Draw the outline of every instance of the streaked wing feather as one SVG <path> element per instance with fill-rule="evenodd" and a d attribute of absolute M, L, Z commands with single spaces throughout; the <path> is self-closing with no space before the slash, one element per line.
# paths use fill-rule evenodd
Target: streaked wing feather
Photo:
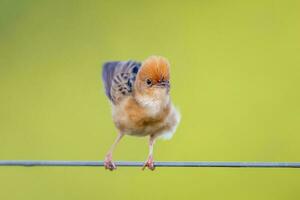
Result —
<path fill-rule="evenodd" d="M 114 103 L 116 103 L 120 101 L 123 97 L 131 94 L 133 89 L 133 85 L 135 80 L 136 75 L 141 65 L 141 63 L 140 62 L 130 61 L 117 61 L 115 62 L 108 62 L 103 65 L 103 67 L 102 76 L 105 88 L 106 94 L 110 100 Z"/>

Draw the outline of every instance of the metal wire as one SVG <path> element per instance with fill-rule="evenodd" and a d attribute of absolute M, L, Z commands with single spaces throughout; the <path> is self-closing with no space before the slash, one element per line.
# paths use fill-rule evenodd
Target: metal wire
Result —
<path fill-rule="evenodd" d="M 157 167 L 221 167 L 238 168 L 242 167 L 249 168 L 300 168 L 300 162 L 226 162 L 204 161 L 188 161 L 190 162 L 184 161 L 158 161 L 153 163 Z M 33 161 L 25 160 L 27 161 L 17 160 L 19 161 L 13 160 L 4 160 L 0 162 L 0 166 L 22 166 L 29 167 L 40 166 L 71 167 L 79 166 L 84 167 L 96 167 L 105 165 L 103 161 Z M 116 161 L 115 164 L 119 167 L 142 167 L 144 164 L 144 162 L 132 161 Z"/>

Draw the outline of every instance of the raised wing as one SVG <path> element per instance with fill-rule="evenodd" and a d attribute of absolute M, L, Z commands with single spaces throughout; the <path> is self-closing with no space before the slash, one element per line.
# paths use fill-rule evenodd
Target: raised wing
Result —
<path fill-rule="evenodd" d="M 108 62 L 104 63 L 103 68 L 102 75 L 103 81 L 105 88 L 106 94 L 111 101 L 115 104 L 120 101 L 123 97 L 131 94 L 133 89 L 133 85 L 138 71 L 141 65 L 141 63 L 140 62 L 130 61 L 117 61 L 113 62 Z"/>

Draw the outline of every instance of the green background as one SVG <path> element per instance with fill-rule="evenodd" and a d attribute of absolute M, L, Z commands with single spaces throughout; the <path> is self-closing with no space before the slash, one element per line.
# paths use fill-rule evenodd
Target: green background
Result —
<path fill-rule="evenodd" d="M 245 1 L 75 1 L 47 0 L 43 1 L 0 0 L 0 160 L 101 160 L 117 135 L 111 119 L 111 111 L 101 83 L 101 63 L 110 60 L 142 60 L 151 55 L 163 55 L 171 61 L 172 98 L 182 114 L 182 121 L 172 141 L 158 141 L 155 147 L 155 160 L 165 160 L 252 161 L 300 161 L 300 110 L 299 106 L 300 72 L 300 0 L 274 1 L 269 0 Z M 287 199 L 292 200 L 300 198 L 300 169 L 261 169 L 191 168 L 158 168 L 155 172 L 143 171 L 139 168 L 120 168 L 114 172 L 106 171 L 102 168 L 58 168 L 50 167 L 38 168 L 0 167 L 0 199 L 16 200 L 49 199 L 186 199 Z M 148 152 L 146 138 L 125 137 L 117 148 L 115 154 L 115 160 L 145 160 Z"/>

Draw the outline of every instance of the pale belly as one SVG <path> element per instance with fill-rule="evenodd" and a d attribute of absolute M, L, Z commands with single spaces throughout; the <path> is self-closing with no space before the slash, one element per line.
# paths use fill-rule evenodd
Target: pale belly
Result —
<path fill-rule="evenodd" d="M 119 131 L 127 135 L 138 136 L 149 136 L 147 135 L 160 136 L 167 134 L 172 135 L 175 131 L 180 119 L 179 114 L 172 104 L 170 104 L 170 107 L 164 111 L 163 109 L 161 112 L 168 112 L 166 113 L 160 113 L 154 114 L 143 109 L 138 111 L 136 108 L 126 109 L 120 106 L 114 108 L 113 113 L 113 117 L 115 125 Z"/>

